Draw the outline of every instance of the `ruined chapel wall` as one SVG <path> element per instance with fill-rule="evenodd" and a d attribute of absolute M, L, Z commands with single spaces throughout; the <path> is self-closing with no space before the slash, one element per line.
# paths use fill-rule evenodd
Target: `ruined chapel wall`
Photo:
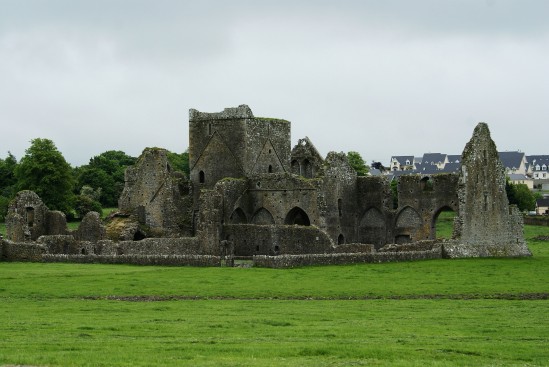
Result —
<path fill-rule="evenodd" d="M 373 177 L 357 177 L 357 242 L 369 244 L 373 244 L 377 249 L 392 241 L 393 237 L 393 224 L 394 218 L 392 206 L 393 199 L 389 180 L 385 177 L 379 176 Z"/>
<path fill-rule="evenodd" d="M 150 235 L 171 237 L 183 234 L 189 234 L 192 228 L 191 220 L 192 210 L 191 206 L 192 198 L 191 188 L 183 173 L 173 172 L 167 158 L 167 151 L 159 148 L 146 148 L 136 164 L 126 170 L 125 179 L 125 187 L 119 199 L 119 210 L 136 218 L 139 223 L 148 227 Z"/>
<path fill-rule="evenodd" d="M 395 237 L 409 235 L 412 241 L 416 241 L 434 239 L 435 235 L 435 222 L 442 208 L 449 208 L 458 213 L 459 209 L 459 201 L 457 195 L 457 190 L 458 176 L 454 174 L 440 174 L 431 176 L 409 175 L 400 177 L 398 187 L 398 199 L 399 207 L 396 214 L 395 231 Z"/>
<path fill-rule="evenodd" d="M 323 229 L 327 232 L 336 244 L 358 242 L 356 232 L 357 194 L 357 178 L 356 171 L 351 168 L 344 153 L 329 152 L 327 156 L 324 167 L 324 174 L 320 191 L 322 198 L 322 215 L 324 223 Z"/>
<path fill-rule="evenodd" d="M 328 253 L 333 251 L 333 243 L 326 233 L 313 226 L 262 225 L 240 224 L 230 224 L 223 227 L 225 238 L 233 242 L 236 256 L 268 255 L 289 254 L 320 253 Z"/>

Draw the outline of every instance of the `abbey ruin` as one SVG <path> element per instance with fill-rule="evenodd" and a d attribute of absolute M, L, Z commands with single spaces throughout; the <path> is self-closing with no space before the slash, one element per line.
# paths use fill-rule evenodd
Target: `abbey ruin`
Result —
<path fill-rule="evenodd" d="M 394 208 L 390 183 L 384 176 L 358 177 L 347 161 L 346 154 L 331 152 L 324 159 L 307 137 L 291 149 L 290 122 L 278 119 L 255 117 L 248 106 L 242 105 L 219 113 L 206 113 L 191 109 L 189 115 L 189 141 L 190 177 L 173 170 L 163 149 L 146 148 L 135 166 L 126 171 L 124 190 L 119 200 L 119 212 L 103 223 L 97 213 L 88 213 L 77 231 L 67 231 L 63 213 L 49 211 L 34 192 L 20 192 L 10 207 L 7 222 L 8 236 L 2 243 L 2 259 L 9 261 L 58 261 L 216 266 L 233 264 L 234 259 L 250 259 L 257 266 L 284 267 L 318 264 L 394 261 L 421 259 L 496 256 L 531 256 L 522 233 L 522 217 L 517 208 L 509 205 L 505 190 L 505 174 L 487 125 L 479 123 L 464 150 L 460 174 L 414 175 L 400 177 L 398 184 L 398 207 Z M 435 222 L 441 211 L 449 209 L 456 213 L 452 240 L 437 240 Z"/>

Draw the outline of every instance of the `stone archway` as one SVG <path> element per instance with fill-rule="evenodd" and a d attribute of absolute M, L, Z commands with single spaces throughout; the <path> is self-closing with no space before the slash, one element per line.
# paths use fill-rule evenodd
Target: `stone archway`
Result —
<path fill-rule="evenodd" d="M 310 221 L 309 217 L 306 212 L 302 209 L 298 207 L 295 207 L 290 210 L 286 216 L 284 224 L 289 225 L 293 225 L 310 226 Z"/>

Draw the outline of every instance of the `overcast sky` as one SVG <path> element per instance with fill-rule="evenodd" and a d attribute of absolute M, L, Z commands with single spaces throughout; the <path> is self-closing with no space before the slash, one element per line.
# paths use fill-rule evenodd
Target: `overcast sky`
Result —
<path fill-rule="evenodd" d="M 549 1 L 519 0 L 285 1 L 233 1 L 0 0 L 0 157 L 5 158 L 9 150 L 20 160 L 33 138 L 50 138 L 73 166 L 86 164 L 91 157 L 108 150 L 120 150 L 137 157 L 145 147 L 159 146 L 180 153 L 188 148 L 188 109 L 193 108 L 209 113 L 246 103 L 256 116 L 284 118 L 292 122 L 292 145 L 307 135 L 324 156 L 330 151 L 358 151 L 368 163 L 374 160 L 387 164 L 392 155 L 421 155 L 425 152 L 460 154 L 479 120 L 488 123 L 499 150 L 521 150 L 529 154 L 549 154 Z"/>

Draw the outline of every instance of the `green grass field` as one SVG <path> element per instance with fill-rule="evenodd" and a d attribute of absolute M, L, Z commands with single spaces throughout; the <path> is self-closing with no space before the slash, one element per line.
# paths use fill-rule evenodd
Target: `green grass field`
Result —
<path fill-rule="evenodd" d="M 363 365 L 426 366 L 549 366 L 549 242 L 536 240 L 536 236 L 549 235 L 549 228 L 526 226 L 525 233 L 534 256 L 526 259 L 467 259 L 299 268 L 295 269 L 154 267 L 106 265 L 18 263 L 0 263 L 0 365 L 67 366 L 153 366 L 176 365 L 246 366 L 359 366 Z"/>

